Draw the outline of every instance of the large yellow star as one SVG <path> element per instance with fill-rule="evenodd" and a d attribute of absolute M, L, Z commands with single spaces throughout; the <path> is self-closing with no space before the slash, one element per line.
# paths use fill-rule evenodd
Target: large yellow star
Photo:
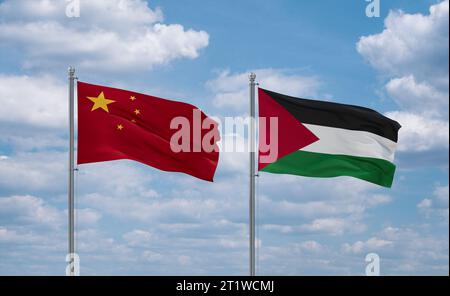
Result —
<path fill-rule="evenodd" d="M 99 108 L 100 108 L 109 113 L 108 104 L 114 103 L 116 101 L 112 100 L 106 99 L 104 95 L 104 92 L 101 92 L 98 97 L 86 97 L 94 103 L 93 107 L 92 107 L 91 111 L 93 111 Z"/>

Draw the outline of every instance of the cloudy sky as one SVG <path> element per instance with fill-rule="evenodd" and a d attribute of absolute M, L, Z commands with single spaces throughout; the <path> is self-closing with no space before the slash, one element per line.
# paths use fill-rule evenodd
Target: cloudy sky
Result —
<path fill-rule="evenodd" d="M 81 81 L 113 86 L 188 102 L 217 117 L 245 115 L 248 108 L 248 71 L 256 71 L 258 83 L 265 88 L 295 96 L 309 97 L 376 108 L 402 124 L 396 161 L 397 173 L 392 190 L 346 177 L 326 180 L 263 174 L 258 179 L 257 230 L 258 240 L 257 273 L 267 275 L 303 275 L 364 274 L 366 253 L 380 254 L 382 274 L 449 274 L 449 189 L 448 185 L 449 115 L 449 0 L 381 0 L 381 18 L 366 18 L 364 0 L 344 1 L 265 1 L 89 0 L 81 1 L 80 18 L 66 17 L 66 0 L 0 0 L 0 275 L 64 275 L 67 244 L 67 66 L 74 65 Z M 128 160 L 80 166 L 76 176 L 77 244 L 82 274 L 183 275 L 244 275 L 248 273 L 248 237 L 247 154 L 222 153 L 214 184 L 180 174 L 166 173 Z"/>

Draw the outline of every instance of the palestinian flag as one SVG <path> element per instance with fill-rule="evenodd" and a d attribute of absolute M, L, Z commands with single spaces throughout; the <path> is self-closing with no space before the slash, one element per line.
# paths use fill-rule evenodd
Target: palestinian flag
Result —
<path fill-rule="evenodd" d="M 371 109 L 350 105 L 296 98 L 284 95 L 259 88 L 259 151 L 259 170 L 264 172 L 326 178 L 341 176 L 350 176 L 386 187 L 391 187 L 395 173 L 394 154 L 397 143 L 400 124 Z M 278 118 L 278 135 L 274 136 L 273 122 L 269 118 Z M 268 161 L 270 155 L 276 147 L 278 152 L 274 160 Z M 260 136 L 264 130 L 266 136 Z M 269 133 L 272 124 L 272 135 Z"/>

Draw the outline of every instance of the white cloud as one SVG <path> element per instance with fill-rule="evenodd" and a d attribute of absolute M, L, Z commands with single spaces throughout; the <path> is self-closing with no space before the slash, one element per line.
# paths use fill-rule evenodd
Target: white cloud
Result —
<path fill-rule="evenodd" d="M 0 243 L 13 243 L 17 244 L 32 243 L 36 243 L 39 238 L 32 234 L 28 233 L 18 233 L 17 231 L 8 229 L 8 228 L 0 226 Z"/>
<path fill-rule="evenodd" d="M 0 144 L 10 147 L 12 151 L 17 154 L 35 152 L 39 152 L 53 150 L 61 151 L 68 148 L 68 140 L 64 138 L 64 131 L 62 130 L 46 129 L 34 128 L 30 126 L 20 126 L 21 124 L 19 120 L 11 125 L 5 124 L 0 127 L 0 132 L 3 136 L 0 140 Z"/>
<path fill-rule="evenodd" d="M 125 199 L 120 197 L 106 196 L 98 194 L 89 194 L 82 197 L 82 202 L 102 210 L 109 214 L 125 219 L 129 219 L 146 222 L 153 221 L 164 221 L 174 219 L 180 221 L 199 220 L 205 217 L 209 217 L 219 210 L 219 202 L 215 199 L 199 199 L 185 198 L 163 199 L 154 200 L 138 198 L 129 198 Z"/>
<path fill-rule="evenodd" d="M 60 210 L 44 199 L 38 197 L 27 195 L 13 195 L 15 196 L 4 197 L 0 197 L 0 213 L 2 216 L 2 222 L 5 226 L 10 224 L 14 226 L 23 225 L 27 225 L 31 227 L 47 226 L 55 229 L 60 228 L 64 225 L 67 214 L 67 210 Z M 75 214 L 77 227 L 85 227 L 96 223 L 101 219 L 101 215 L 98 211 L 88 208 L 77 208 Z"/>
<path fill-rule="evenodd" d="M 274 175 L 262 173 L 259 178 L 261 185 L 260 190 L 265 193 L 259 196 L 259 203 L 261 210 L 266 215 L 273 215 L 273 212 L 279 213 L 283 217 L 301 217 L 309 219 L 316 218 L 324 218 L 332 216 L 337 216 L 350 217 L 350 215 L 362 215 L 368 210 L 372 208 L 390 203 L 392 199 L 389 195 L 382 194 L 377 191 L 378 187 L 369 183 L 348 177 L 324 179 L 302 178 L 297 176 L 281 175 Z M 279 196 L 279 186 L 283 186 L 283 197 Z M 351 193 L 347 188 L 352 188 Z"/>
<path fill-rule="evenodd" d="M 310 241 L 306 241 L 301 243 L 300 245 L 301 249 L 308 251 L 317 252 L 319 252 L 323 250 L 324 248 L 321 244 L 315 241 L 311 240 Z"/>
<path fill-rule="evenodd" d="M 412 111 L 428 117 L 439 117 L 448 118 L 448 105 L 449 101 L 448 90 L 447 92 L 437 89 L 426 81 L 421 82 L 417 82 L 413 75 L 409 75 L 401 78 L 396 78 L 389 81 L 386 86 L 387 92 L 399 105 L 402 109 Z"/>
<path fill-rule="evenodd" d="M 308 218 L 321 217 L 344 214 L 355 214 L 364 212 L 365 208 L 362 203 L 363 199 L 359 202 L 352 203 L 353 200 L 347 200 L 347 202 L 337 201 L 339 202 L 334 202 L 327 200 L 311 201 L 307 202 L 289 201 L 282 199 L 278 200 L 269 198 L 262 196 L 259 201 L 262 207 L 268 211 L 275 211 L 284 215 L 293 216 L 300 216 Z"/>
<path fill-rule="evenodd" d="M 437 225 L 414 225 L 413 228 L 404 227 L 400 228 L 390 226 L 386 227 L 367 240 L 360 240 L 353 243 L 346 243 L 342 245 L 342 250 L 348 265 L 353 259 L 360 263 L 366 253 L 375 252 L 380 256 L 382 263 L 381 271 L 383 275 L 389 275 L 402 274 L 406 275 L 430 273 L 431 274 L 448 274 L 448 232 L 437 235 L 433 233 Z M 449 226 L 446 226 L 447 231 Z"/>
<path fill-rule="evenodd" d="M 144 250 L 146 251 L 143 251 L 142 256 L 145 260 L 145 261 L 153 263 L 161 261 L 163 258 L 164 257 L 160 254 L 159 253 L 148 250 Z"/>
<path fill-rule="evenodd" d="M 35 77 L 25 76 L 8 76 L 0 75 L 0 103 L 2 107 L 0 109 L 0 122 L 2 125 L 6 123 L 11 123 L 19 125 L 26 125 L 41 128 L 62 128 L 67 126 L 68 107 L 67 98 L 67 86 L 61 83 L 49 76 L 39 76 Z"/>
<path fill-rule="evenodd" d="M 449 1 L 445 0 L 430 7 L 430 13 L 426 15 L 420 14 L 409 14 L 402 11 L 391 11 L 385 21 L 385 29 L 382 33 L 361 37 L 357 45 L 357 50 L 368 62 L 382 74 L 389 79 L 385 87 L 388 94 L 399 106 L 402 110 L 389 112 L 387 116 L 397 120 L 402 124 L 399 139 L 399 150 L 407 152 L 418 152 L 448 149 L 449 133 L 448 115 L 449 97 Z"/>
<path fill-rule="evenodd" d="M 431 207 L 433 203 L 431 199 L 425 198 L 427 199 L 424 199 L 418 204 L 417 205 L 418 208 L 422 210 L 423 209 L 427 209 L 431 208 Z"/>
<path fill-rule="evenodd" d="M 373 207 L 381 205 L 385 205 L 390 203 L 392 202 L 392 198 L 390 196 L 382 194 L 373 194 L 368 197 L 365 200 L 367 207 Z"/>
<path fill-rule="evenodd" d="M 79 184 L 82 184 L 79 189 L 80 201 L 84 200 L 82 196 L 87 194 L 100 192 L 108 198 L 116 198 L 120 201 L 125 196 L 132 196 L 140 200 L 153 200 L 159 196 L 158 192 L 153 188 L 151 183 L 153 176 L 150 168 L 132 162 L 127 160 L 119 160 L 110 162 L 82 165 L 78 166 L 77 176 Z"/>
<path fill-rule="evenodd" d="M 393 244 L 391 241 L 380 239 L 376 237 L 372 237 L 366 241 L 358 241 L 353 244 L 344 244 L 343 247 L 344 252 L 350 253 L 361 254 L 362 252 L 366 252 L 366 253 L 380 250 L 390 246 Z"/>
<path fill-rule="evenodd" d="M 82 20 L 89 20 L 89 23 L 81 23 L 76 25 L 88 27 L 92 25 L 101 26 L 107 26 L 111 28 L 118 28 L 132 26 L 139 24 L 150 24 L 163 21 L 163 15 L 160 7 L 154 10 L 150 9 L 145 1 L 135 0 L 81 0 L 80 3 L 81 12 L 80 16 Z M 8 20 L 54 19 L 61 20 L 67 19 L 66 13 L 67 1 L 43 0 L 30 0 L 12 1 L 8 0 L 3 2 L 0 6 L 0 13 Z"/>
<path fill-rule="evenodd" d="M 209 35 L 203 31 L 187 30 L 180 24 L 162 24 L 163 17 L 160 9 L 153 10 L 149 8 L 147 2 L 140 0 L 105 0 L 81 1 L 81 18 L 66 18 L 65 13 L 65 2 L 55 0 L 40 0 L 18 1 L 7 0 L 0 4 L 0 16 L 7 21 L 0 23 L 0 33 L 1 43 L 19 47 L 24 50 L 25 58 L 24 67 L 42 67 L 61 66 L 61 63 L 71 63 L 77 67 L 107 71 L 131 71 L 151 69 L 153 66 L 165 64 L 176 59 L 183 58 L 196 59 L 199 55 L 199 51 L 207 46 L 209 42 Z"/>
<path fill-rule="evenodd" d="M 61 226 L 63 219 L 62 213 L 55 208 L 45 203 L 42 199 L 32 196 L 27 195 L 25 196 L 13 196 L 0 198 L 0 212 L 3 217 L 7 216 L 11 217 L 9 223 L 16 221 L 27 224 L 44 225 L 53 227 L 57 227 Z"/>
<path fill-rule="evenodd" d="M 128 232 L 123 235 L 123 239 L 131 246 L 148 246 L 151 242 L 153 238 L 153 234 L 149 232 L 144 230 L 137 230 L 139 229 Z"/>
<path fill-rule="evenodd" d="M 68 96 L 67 85 L 48 75 L 29 76 L 25 75 L 0 75 L 0 124 L 0 133 L 2 136 L 0 139 L 0 145 L 8 146 L 16 153 L 28 151 L 37 151 L 49 148 L 54 149 L 66 149 L 68 140 L 64 139 L 68 124 Z"/>
<path fill-rule="evenodd" d="M 360 233 L 366 231 L 366 225 L 358 221 L 353 221 L 352 219 L 336 218 L 318 218 L 320 219 L 315 219 L 309 223 L 300 225 L 286 225 L 268 224 L 262 225 L 262 229 L 269 231 L 274 231 L 279 232 L 283 234 L 300 233 L 327 234 L 335 236 L 337 235 L 341 235 L 345 233 Z"/>
<path fill-rule="evenodd" d="M 448 235 L 438 236 L 430 234 L 433 229 L 424 229 L 423 233 L 409 228 L 403 228 L 387 227 L 379 233 L 380 238 L 393 242 L 393 246 L 390 252 L 394 252 L 395 259 L 392 258 L 393 253 L 387 253 L 384 257 L 381 255 L 384 264 L 390 269 L 392 274 L 400 273 L 415 274 L 422 270 L 427 269 L 436 274 L 448 273 L 448 262 L 449 258 L 448 239 Z M 395 250 L 401 250 L 401 252 L 395 252 Z M 434 228 L 436 226 L 430 226 Z"/>
<path fill-rule="evenodd" d="M 116 161 L 118 162 L 105 163 L 88 166 L 80 166 L 79 177 L 80 190 L 79 195 L 80 204 L 100 211 L 108 215 L 123 219 L 150 223 L 157 221 L 161 223 L 188 223 L 226 218 L 231 219 L 237 215 L 243 215 L 246 203 L 241 198 L 241 194 L 227 194 L 238 191 L 235 183 L 241 179 L 231 180 L 226 176 L 212 184 L 195 180 L 187 176 L 173 175 L 166 174 L 165 178 L 154 179 L 151 168 L 135 164 L 133 165 L 128 161 Z M 244 187 L 245 183 L 239 182 Z"/>
<path fill-rule="evenodd" d="M 227 249 L 235 249 L 237 248 L 242 250 L 248 247 L 248 239 L 245 239 L 247 238 L 241 236 L 241 237 L 236 238 L 236 237 L 223 238 L 219 239 L 219 245 Z M 258 245 L 258 241 L 257 240 L 256 245 Z"/>
<path fill-rule="evenodd" d="M 78 226 L 82 226 L 91 225 L 96 223 L 100 220 L 102 216 L 101 213 L 95 210 L 89 208 L 86 208 L 82 209 L 76 209 L 75 212 L 75 217 L 77 225 Z"/>
<path fill-rule="evenodd" d="M 326 179 L 315 179 L 284 175 L 276 175 L 261 173 L 259 179 L 260 185 L 258 189 L 259 194 L 257 198 L 258 216 L 263 219 L 261 228 L 264 236 L 281 235 L 285 238 L 290 237 L 297 233 L 305 235 L 328 235 L 335 236 L 352 235 L 364 233 L 367 229 L 365 218 L 369 215 L 374 208 L 383 206 L 392 202 L 393 198 L 381 192 L 377 186 L 355 179 L 346 177 Z M 352 188 L 351 192 L 347 188 Z"/>
<path fill-rule="evenodd" d="M 245 129 L 249 130 L 248 129 L 248 124 L 242 131 L 238 131 L 231 133 L 227 133 L 221 134 L 221 139 L 219 143 L 220 152 L 221 152 L 219 160 L 218 173 L 222 172 L 235 173 L 242 172 L 246 171 L 248 164 L 249 156 L 247 152 L 249 144 L 248 139 L 245 135 Z M 224 121 L 222 128 L 227 125 Z M 228 129 L 231 127 L 225 127 Z"/>
<path fill-rule="evenodd" d="M 436 202 L 439 206 L 448 208 L 449 206 L 449 187 L 448 185 L 446 186 L 439 186 L 435 189 L 434 194 L 436 201 Z"/>
<path fill-rule="evenodd" d="M 398 151 L 425 151 L 435 149 L 449 149 L 449 124 L 448 120 L 444 120 L 436 119 L 409 112 L 401 111 L 393 111 L 385 114 L 389 117 L 399 122 L 402 126 L 399 133 Z"/>
<path fill-rule="evenodd" d="M 323 218 L 319 219 L 314 219 L 311 223 L 299 226 L 301 231 L 317 233 L 327 233 L 333 235 L 341 235 L 345 232 L 356 233 L 365 231 L 366 227 L 365 225 L 357 222 L 353 222 L 345 219 L 335 218 Z"/>
<path fill-rule="evenodd" d="M 13 155 L 1 161 L 0 170 L 0 186 L 6 190 L 15 190 L 15 192 L 64 192 L 66 189 L 65 185 L 66 177 L 66 172 L 67 154 L 58 152 L 38 152 L 34 153 L 26 153 Z"/>
<path fill-rule="evenodd" d="M 290 225 L 284 225 L 268 224 L 264 224 L 266 225 L 262 225 L 262 229 L 270 231 L 277 231 L 284 234 L 288 234 L 293 232 L 295 231 L 295 227 Z"/>
<path fill-rule="evenodd" d="M 449 212 L 449 186 L 448 185 L 444 186 L 436 186 L 434 190 L 431 198 L 426 198 L 417 204 L 417 207 L 421 213 L 425 214 L 428 217 L 436 216 L 444 220 L 444 221 L 448 226 Z"/>
<path fill-rule="evenodd" d="M 246 112 L 245 106 L 248 106 L 248 76 L 251 71 L 257 74 L 257 80 L 261 85 L 261 87 L 293 96 L 312 97 L 316 96 L 320 86 L 320 80 L 316 77 L 304 76 L 293 74 L 288 71 L 279 69 L 256 69 L 256 70 L 240 73 L 232 73 L 229 71 L 223 71 L 214 79 L 207 82 L 207 87 L 216 94 L 213 100 L 214 105 L 219 108 L 227 107 L 237 111 Z"/>
<path fill-rule="evenodd" d="M 390 75 L 397 76 L 407 76 L 411 73 L 420 73 L 419 77 L 422 79 L 429 75 L 436 77 L 440 75 L 446 75 L 448 78 L 448 56 L 449 46 L 448 37 L 449 31 L 448 27 L 449 19 L 449 1 L 445 0 L 436 5 L 430 6 L 430 15 L 414 14 L 409 14 L 402 11 L 391 11 L 385 21 L 385 28 L 382 33 L 368 36 L 361 37 L 357 45 L 358 52 L 366 58 L 372 66 Z"/>
<path fill-rule="evenodd" d="M 81 230 L 76 233 L 77 248 L 81 258 L 89 260 L 91 256 L 94 258 L 90 259 L 94 262 L 105 261 L 109 261 L 113 258 L 118 261 L 127 262 L 132 262 L 137 261 L 131 248 L 104 234 L 103 232 L 93 228 L 89 228 Z M 83 266 L 90 265 L 86 261 Z"/>

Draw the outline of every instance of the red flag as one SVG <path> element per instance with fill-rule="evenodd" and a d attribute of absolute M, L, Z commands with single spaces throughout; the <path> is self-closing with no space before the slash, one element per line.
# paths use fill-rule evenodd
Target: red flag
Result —
<path fill-rule="evenodd" d="M 134 160 L 165 171 L 182 172 L 212 182 L 217 165 L 219 156 L 217 142 L 220 138 L 217 123 L 208 117 L 195 106 L 185 103 L 168 100 L 124 90 L 78 82 L 78 135 L 77 164 L 124 159 Z"/>

